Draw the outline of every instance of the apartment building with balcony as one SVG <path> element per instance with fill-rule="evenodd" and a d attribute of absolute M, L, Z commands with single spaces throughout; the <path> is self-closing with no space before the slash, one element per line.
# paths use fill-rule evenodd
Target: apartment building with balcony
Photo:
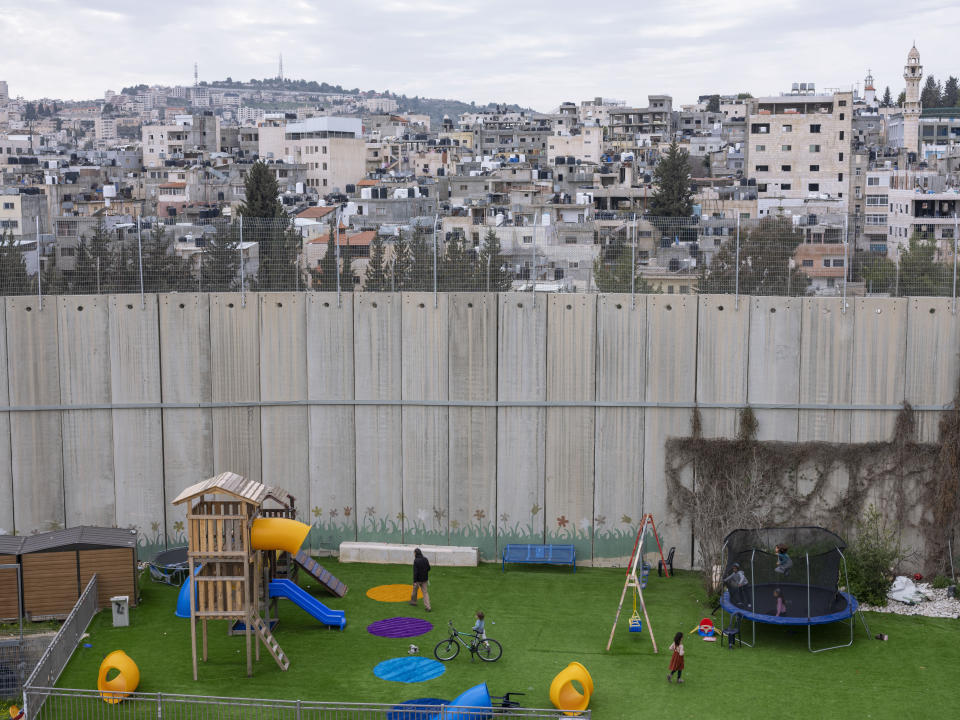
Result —
<path fill-rule="evenodd" d="M 173 124 L 146 124 L 141 127 L 141 136 L 144 168 L 162 167 L 167 161 L 183 159 L 189 155 L 218 152 L 220 148 L 220 118 L 208 112 L 189 115 L 177 115 Z"/>
<path fill-rule="evenodd" d="M 799 200 L 809 198 L 838 199 L 846 206 L 849 202 L 853 100 L 853 92 L 840 92 L 829 95 L 795 94 L 747 99 L 747 140 L 745 144 L 745 175 L 756 180 L 758 195 L 761 201 L 768 198 Z"/>
<path fill-rule="evenodd" d="M 892 186 L 888 194 L 888 256 L 895 258 L 909 246 L 911 236 L 936 243 L 942 258 L 952 254 L 960 222 L 960 192 L 955 188 L 945 188 L 925 191 L 921 188 L 903 188 Z"/>
<path fill-rule="evenodd" d="M 639 136 L 654 136 L 661 141 L 669 141 L 676 128 L 676 119 L 672 103 L 672 97 L 668 95 L 649 95 L 648 106 L 644 108 L 618 107 L 609 109 L 609 126 L 608 139 L 611 143 L 620 144 L 629 149 Z"/>
<path fill-rule="evenodd" d="M 366 142 L 362 136 L 362 124 L 360 118 L 336 117 L 329 116 L 310 118 L 300 122 L 287 123 L 284 128 L 284 156 L 288 162 L 306 164 L 305 185 L 322 194 L 327 194 L 336 190 L 344 192 L 348 184 L 353 184 L 365 177 L 367 155 Z"/>

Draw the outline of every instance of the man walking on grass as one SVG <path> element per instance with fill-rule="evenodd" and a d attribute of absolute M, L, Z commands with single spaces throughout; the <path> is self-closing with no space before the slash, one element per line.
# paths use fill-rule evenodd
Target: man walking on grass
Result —
<path fill-rule="evenodd" d="M 422 553 L 421 549 L 416 547 L 413 568 L 413 586 L 410 605 L 415 606 L 417 605 L 418 590 L 422 592 L 426 612 L 431 612 L 431 606 L 428 591 L 428 579 L 430 568 L 430 564 L 428 560 Z"/>

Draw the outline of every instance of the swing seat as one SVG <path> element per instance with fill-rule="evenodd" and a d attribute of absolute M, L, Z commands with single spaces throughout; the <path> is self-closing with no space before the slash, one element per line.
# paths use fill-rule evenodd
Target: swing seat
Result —
<path fill-rule="evenodd" d="M 630 633 L 637 632 L 642 632 L 643 628 L 641 619 L 639 615 L 635 615 L 630 618 L 628 627 Z"/>

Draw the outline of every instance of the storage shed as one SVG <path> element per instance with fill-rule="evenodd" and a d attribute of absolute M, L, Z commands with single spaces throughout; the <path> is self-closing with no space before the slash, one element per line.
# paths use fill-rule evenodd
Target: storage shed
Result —
<path fill-rule="evenodd" d="M 137 535 L 135 530 L 86 526 L 72 528 L 27 536 L 0 536 L 0 562 L 18 563 L 21 567 L 23 608 L 28 618 L 64 617 L 68 615 L 92 576 L 98 575 L 98 607 L 109 608 L 111 596 L 127 595 L 132 607 L 138 602 Z M 3 592 L 0 596 L 0 617 L 16 617 L 16 597 Z M 15 587 L 15 573 L 8 571 L 13 578 Z"/>

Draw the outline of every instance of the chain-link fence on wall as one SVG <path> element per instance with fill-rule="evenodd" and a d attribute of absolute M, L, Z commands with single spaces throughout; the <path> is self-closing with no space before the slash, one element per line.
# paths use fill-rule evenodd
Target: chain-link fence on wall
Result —
<path fill-rule="evenodd" d="M 0 295 L 217 291 L 481 291 L 683 293 L 846 296 L 865 295 L 956 297 L 958 224 L 956 216 L 932 216 L 905 227 L 888 224 L 886 216 L 806 215 L 774 216 L 758 219 L 718 218 L 664 218 L 613 212 L 599 212 L 578 221 L 524 226 L 498 216 L 484 224 L 471 217 L 415 218 L 405 225 L 363 224 L 365 218 L 353 217 L 348 225 L 342 221 L 241 218 L 210 218 L 189 224 L 150 219 L 116 222 L 116 218 L 57 217 L 39 237 L 28 241 L 6 236 L 0 244 Z"/>

